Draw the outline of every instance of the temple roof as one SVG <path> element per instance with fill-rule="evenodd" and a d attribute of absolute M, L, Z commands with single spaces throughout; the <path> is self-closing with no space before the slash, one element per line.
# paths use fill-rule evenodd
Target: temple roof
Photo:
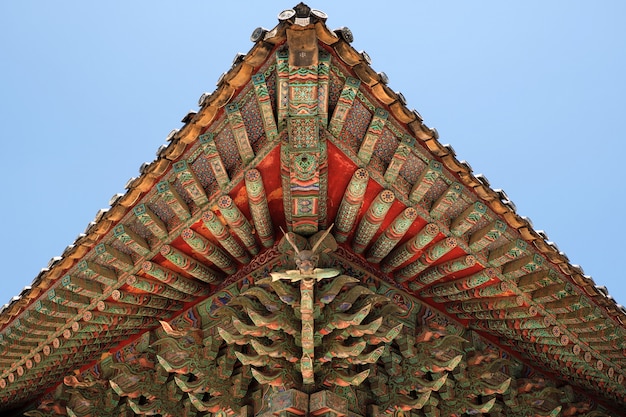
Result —
<path fill-rule="evenodd" d="M 348 28 L 328 29 L 325 14 L 301 5 L 279 14 L 279 24 L 271 30 L 259 28 L 250 36 L 255 45 L 247 54 L 241 55 L 219 81 L 215 91 L 200 98 L 200 108 L 183 117 L 184 127 L 171 132 L 154 161 L 141 167 L 141 175 L 129 183 L 125 193 L 114 198 L 109 209 L 101 211 L 82 235 L 0 311 L 0 409 L 20 405 L 59 385 L 65 375 L 99 360 L 103 355 L 180 314 L 260 266 L 282 234 L 281 227 L 306 237 L 331 227 L 345 258 L 532 364 L 595 395 L 613 406 L 625 403 L 626 347 L 625 310 L 516 211 L 505 192 L 494 189 L 466 163 L 458 160 L 451 146 L 441 144 L 436 130 L 427 126 L 418 112 L 409 108 L 403 96 L 388 86 L 385 74 L 374 71 L 368 55 L 351 47 L 352 35 Z"/>

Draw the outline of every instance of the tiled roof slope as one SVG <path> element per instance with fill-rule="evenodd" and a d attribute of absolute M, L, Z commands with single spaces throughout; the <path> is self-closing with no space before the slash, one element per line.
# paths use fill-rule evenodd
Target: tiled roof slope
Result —
<path fill-rule="evenodd" d="M 485 179 L 474 174 L 468 164 L 458 161 L 451 146 L 442 145 L 435 130 L 426 126 L 418 112 L 408 108 L 402 95 L 388 88 L 385 75 L 374 70 L 367 55 L 349 46 L 353 36 L 347 28 L 329 30 L 322 13 L 316 12 L 304 27 L 312 28 L 319 47 L 341 66 L 336 72 L 350 74 L 345 84 L 366 98 L 343 102 L 339 96 L 336 106 L 346 105 L 345 114 L 362 112 L 370 117 L 389 120 L 386 131 L 376 133 L 372 121 L 352 132 L 340 118 L 329 121 L 328 131 L 343 134 L 344 140 L 328 139 L 357 167 L 365 167 L 372 179 L 395 193 L 404 206 L 415 207 L 426 222 L 446 223 L 442 251 L 459 245 L 489 277 L 496 277 L 499 286 L 473 286 L 448 279 L 418 285 L 419 273 L 412 273 L 408 255 L 402 262 L 385 261 L 368 251 L 368 259 L 407 291 L 509 349 L 586 388 L 605 393 L 613 401 L 623 404 L 626 393 L 623 383 L 626 372 L 626 312 L 575 265 L 525 219 L 519 216 L 503 191 L 491 189 Z M 258 29 L 251 35 L 255 45 L 222 76 L 215 91 L 200 98 L 200 109 L 183 117 L 184 127 L 172 133 L 154 161 L 141 167 L 141 176 L 128 183 L 126 193 L 114 198 L 109 209 L 101 211 L 83 234 L 33 280 L 32 286 L 3 307 L 0 316 L 0 403 L 11 406 L 33 398 L 75 368 L 95 360 L 104 352 L 158 324 L 155 319 L 168 320 L 214 291 L 218 280 L 209 269 L 189 274 L 197 278 L 168 282 L 172 297 L 166 306 L 138 297 L 120 287 L 137 289 L 137 294 L 145 294 L 150 284 L 136 274 L 139 269 L 155 277 L 177 256 L 193 263 L 167 236 L 174 229 L 180 238 L 203 214 L 192 209 L 208 205 L 220 206 L 223 215 L 235 201 L 225 201 L 223 194 L 238 193 L 246 169 L 258 165 L 270 156 L 272 139 L 259 135 L 251 146 L 249 160 L 227 160 L 228 147 L 236 149 L 236 126 L 231 137 L 215 138 L 206 135 L 208 129 L 240 118 L 244 131 L 247 124 L 244 108 L 230 107 L 241 94 L 262 94 L 250 87 L 265 70 L 268 81 L 276 69 L 267 64 L 287 41 L 297 46 L 298 39 L 288 39 L 287 30 L 293 24 L 293 16 L 279 16 L 280 22 L 273 30 Z M 87 325 L 106 326 L 107 337 L 100 337 L 87 349 L 78 336 Z M 376 137 L 374 151 L 353 144 L 369 133 Z M 192 165 L 192 152 L 205 152 L 209 166 Z M 530 327 L 513 328 L 513 317 L 522 317 Z M 201 170 L 221 171 L 226 174 L 197 178 Z M 341 95 L 346 87 L 330 83 L 331 94 Z M 328 195 L 339 205 L 344 189 Z M 225 263 L 220 269 L 234 273 L 239 267 Z M 132 249 L 133 257 L 116 246 L 120 242 Z M 75 353 L 65 362 L 54 352 Z M 376 109 L 357 108 L 367 101 L 376 104 Z M 215 193 L 192 191 L 199 184 Z M 530 321 L 543 323 L 535 333 Z M 242 255 L 237 261 L 243 265 L 250 259 Z M 466 285 L 463 291 L 451 288 L 455 285 Z M 451 270 L 460 266 L 442 263 Z M 439 271 L 441 276 L 450 275 L 450 271 Z M 166 179 L 177 178 L 176 186 Z"/>

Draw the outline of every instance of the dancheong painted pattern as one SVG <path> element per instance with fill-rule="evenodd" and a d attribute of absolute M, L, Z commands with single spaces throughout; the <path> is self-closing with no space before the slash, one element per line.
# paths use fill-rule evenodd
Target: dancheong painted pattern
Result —
<path fill-rule="evenodd" d="M 347 416 L 625 416 L 626 337 L 623 311 L 513 210 L 505 194 L 493 190 L 454 155 L 386 83 L 386 76 L 373 70 L 366 54 L 353 50 L 349 29 L 328 30 L 325 14 L 301 4 L 279 14 L 279 23 L 273 30 L 256 29 L 252 36 L 254 47 L 221 78 L 216 91 L 202 96 L 199 111 L 186 115 L 183 129 L 171 133 L 169 143 L 129 186 L 71 247 L 34 281 L 32 288 L 0 313 L 0 409 L 5 415 L 52 416 Z"/>

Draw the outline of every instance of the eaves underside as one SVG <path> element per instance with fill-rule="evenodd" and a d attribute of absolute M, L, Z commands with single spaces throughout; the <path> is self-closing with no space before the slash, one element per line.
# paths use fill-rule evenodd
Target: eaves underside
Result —
<path fill-rule="evenodd" d="M 366 193 L 357 218 L 362 218 L 385 189 L 393 191 L 393 201 L 378 231 L 367 239 L 360 255 L 400 288 L 491 339 L 510 340 L 509 350 L 558 365 L 557 355 L 579 364 L 593 381 L 603 381 L 623 398 L 624 336 L 624 309 L 616 304 L 525 219 L 519 216 L 504 192 L 491 189 L 485 179 L 473 174 L 468 164 L 457 160 L 451 147 L 440 143 L 436 131 L 425 126 L 418 113 L 407 108 L 402 96 L 389 89 L 382 75 L 373 70 L 367 56 L 351 48 L 345 34 L 328 30 L 322 21 L 313 25 L 320 51 L 328 52 L 334 65 L 328 85 L 338 97 L 328 109 L 329 127 L 320 128 L 320 137 L 328 142 L 328 213 L 319 228 L 328 228 L 336 218 L 354 172 L 360 169 L 367 171 Z M 274 226 L 285 224 L 279 153 L 288 133 L 285 127 L 269 138 L 267 124 L 259 134 L 251 134 L 246 106 L 260 97 L 251 83 L 252 76 L 264 72 L 266 86 L 274 82 L 276 53 L 288 42 L 284 23 L 260 37 L 250 52 L 238 60 L 220 80 L 216 92 L 202 97 L 200 111 L 184 116 L 182 129 L 172 132 L 156 160 L 142 168 L 140 177 L 129 182 L 126 193 L 113 200 L 110 208 L 101 212 L 83 235 L 33 281 L 32 288 L 3 309 L 0 319 L 4 341 L 22 340 L 20 349 L 5 352 L 10 360 L 0 379 L 9 390 L 41 362 L 47 351 L 72 347 L 86 315 L 91 315 L 92 322 L 121 330 L 77 360 L 91 362 L 101 349 L 114 349 L 124 338 L 133 337 L 157 325 L 150 315 L 170 320 L 221 287 L 220 278 L 210 276 L 216 269 L 220 277 L 228 265 L 202 271 L 202 265 L 193 273 L 177 264 L 176 257 L 198 264 L 196 247 L 193 255 L 185 250 L 194 236 L 202 246 L 202 236 L 214 236 L 207 241 L 224 245 L 210 225 L 227 224 L 228 210 L 238 210 L 247 219 L 251 219 L 245 175 L 254 167 L 263 179 Z M 396 245 L 405 244 L 429 223 L 443 228 L 431 242 L 443 253 L 436 261 L 413 273 L 409 269 L 426 250 L 426 246 L 396 262 L 375 255 L 371 246 L 409 207 L 421 221 L 414 223 Z M 143 305 L 131 315 L 125 314 L 115 302 L 144 292 L 127 277 L 151 282 L 145 271 L 178 270 L 186 278 L 168 288 L 179 298 L 166 305 Z M 518 314 L 523 308 L 531 313 L 521 317 L 545 320 L 544 332 L 534 336 L 512 327 L 509 315 Z M 252 157 L 243 163 L 241 149 L 235 146 L 237 131 L 232 118 L 239 116 L 250 139 Z M 387 112 L 387 121 L 377 135 L 376 147 L 370 153 L 363 144 L 379 109 Z M 349 78 L 358 81 L 344 120 L 333 118 Z M 451 288 L 485 270 L 491 283 L 457 291 Z M 248 255 L 231 262 L 236 271 L 224 284 L 242 276 L 243 265 L 257 255 L 248 247 Z M 184 291 L 186 284 L 199 287 L 210 289 L 196 297 Z M 218 176 L 212 164 L 222 162 L 227 178 Z M 355 245 L 356 230 L 346 232 L 345 241 Z M 535 350 L 536 346 L 557 346 L 557 353 Z M 194 187 L 209 190 L 203 198 L 190 192 Z M 426 274 L 431 273 L 425 284 L 416 284 L 415 278 Z M 440 265 L 453 269 L 441 273 L 427 267 Z M 93 289 L 83 285 L 92 278 L 99 282 Z M 106 323 L 107 314 L 121 317 L 114 323 Z M 256 236 L 257 252 L 266 250 Z M 220 217 L 217 224 L 210 216 L 212 210 Z M 136 334 L 125 333 L 130 327 L 138 330 Z M 26 334 L 31 327 L 40 333 Z M 271 235 L 281 235 L 276 226 Z M 600 345 L 615 346 L 603 351 Z M 123 275 L 125 283 L 115 283 Z M 237 102 L 237 109 L 226 106 Z M 468 262 L 463 269 L 457 262 Z"/>

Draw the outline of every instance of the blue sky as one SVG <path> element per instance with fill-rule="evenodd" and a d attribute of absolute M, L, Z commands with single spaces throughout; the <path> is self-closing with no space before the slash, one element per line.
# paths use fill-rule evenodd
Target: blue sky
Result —
<path fill-rule="evenodd" d="M 624 212 L 626 130 L 623 125 L 626 106 L 626 4 L 622 1 L 437 1 L 338 2 L 310 0 L 309 6 L 327 12 L 331 29 L 346 25 L 354 32 L 354 47 L 371 55 L 373 68 L 388 74 L 392 88 L 403 93 L 410 107 L 419 110 L 427 125 L 438 129 L 441 142 L 452 144 L 458 156 L 508 194 L 522 216 L 527 216 L 599 285 L 605 285 L 616 300 L 626 305 L 626 287 L 621 265 L 626 227 Z M 0 214 L 2 221 L 0 291 L 0 306 L 22 290 L 54 256 L 60 255 L 116 193 L 123 193 L 127 180 L 138 175 L 141 163 L 153 160 L 157 149 L 189 109 L 196 109 L 201 93 L 213 91 L 220 74 L 228 69 L 236 53 L 251 49 L 250 35 L 257 26 L 274 27 L 280 11 L 294 6 L 296 2 L 122 1 L 101 2 L 24 0 L 0 3 L 0 112 L 3 175 Z"/>

